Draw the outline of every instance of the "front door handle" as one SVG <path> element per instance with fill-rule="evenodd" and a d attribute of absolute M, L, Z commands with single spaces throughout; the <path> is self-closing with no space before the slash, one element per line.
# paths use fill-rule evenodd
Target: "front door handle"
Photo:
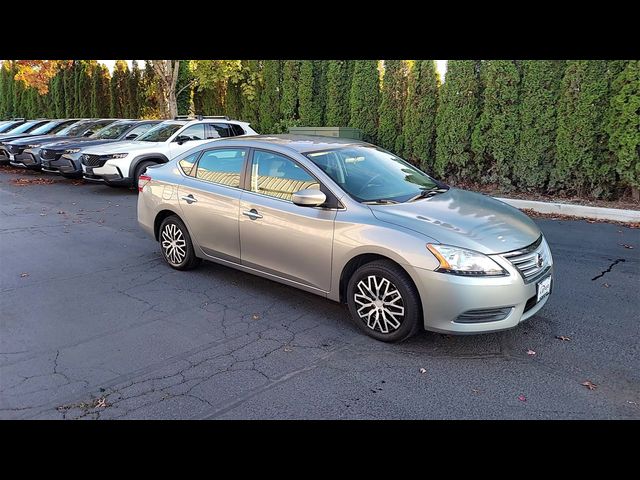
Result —
<path fill-rule="evenodd" d="M 253 220 L 263 218 L 263 216 L 258 213 L 255 209 L 250 209 L 252 210 L 241 212 L 244 214 L 243 215 L 247 216 Z"/>
<path fill-rule="evenodd" d="M 198 202 L 197 201 L 197 200 L 192 194 L 188 194 L 190 195 L 182 196 L 181 199 L 187 202 L 189 204 Z"/>

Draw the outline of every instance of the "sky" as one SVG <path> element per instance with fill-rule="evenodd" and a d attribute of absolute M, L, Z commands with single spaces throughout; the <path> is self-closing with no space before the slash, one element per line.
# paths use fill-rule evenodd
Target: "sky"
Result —
<path fill-rule="evenodd" d="M 447 60 L 436 60 L 437 66 L 438 71 L 440 75 L 441 81 L 444 81 L 444 77 L 446 70 Z M 116 60 L 97 60 L 104 64 L 112 71 Z M 137 60 L 142 69 L 143 64 L 144 66 L 143 60 Z M 127 60 L 130 67 L 132 60 Z"/>

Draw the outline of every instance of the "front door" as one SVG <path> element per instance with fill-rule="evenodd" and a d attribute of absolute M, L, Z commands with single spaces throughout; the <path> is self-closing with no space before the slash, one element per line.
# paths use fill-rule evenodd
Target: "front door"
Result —
<path fill-rule="evenodd" d="M 169 145 L 170 156 L 170 160 L 175 158 L 181 154 L 194 147 L 200 145 L 209 141 L 205 133 L 205 123 L 199 123 L 186 128 L 175 137 Z"/>
<path fill-rule="evenodd" d="M 330 291 L 331 267 L 334 223 L 336 210 L 313 207 L 304 207 L 293 204 L 291 200 L 293 193 L 306 188 L 320 188 L 319 181 L 291 159 L 278 153 L 262 150 L 254 150 L 250 174 L 250 190 L 242 193 L 239 218 L 242 264 L 323 291 Z"/>
<path fill-rule="evenodd" d="M 207 255 L 240 264 L 240 243 L 238 221 L 240 199 L 242 192 L 240 188 L 240 176 L 247 153 L 246 149 L 234 147 L 206 150 L 196 162 L 199 152 L 180 161 L 179 165 L 187 177 L 178 188 L 178 200 L 189 230 L 195 241 Z"/>

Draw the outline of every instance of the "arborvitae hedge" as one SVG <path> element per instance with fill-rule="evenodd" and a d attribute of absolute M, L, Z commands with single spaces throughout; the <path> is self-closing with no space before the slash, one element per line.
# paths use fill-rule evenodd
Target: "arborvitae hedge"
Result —
<path fill-rule="evenodd" d="M 403 60 L 388 60 L 384 62 L 384 74 L 382 82 L 381 97 L 381 101 L 379 109 L 378 130 L 378 134 L 377 138 L 380 145 L 386 149 L 401 155 L 403 148 L 402 125 L 407 92 L 407 62 Z"/>
<path fill-rule="evenodd" d="M 349 103 L 350 107 L 350 120 L 348 126 L 361 129 L 364 135 L 364 139 L 371 142 L 375 142 L 378 128 L 378 111 L 380 100 L 380 81 L 378 67 L 378 62 L 375 60 L 355 60 Z"/>
<path fill-rule="evenodd" d="M 497 183 L 504 188 L 510 188 L 512 184 L 510 177 L 518 140 L 518 105 L 520 81 L 520 74 L 515 62 L 508 60 L 492 60 L 484 63 L 485 74 L 482 79 L 484 87 L 482 102 L 482 109 L 479 120 L 474 129 L 472 136 L 472 146 L 478 171 L 483 172 L 480 180 L 489 183 Z"/>
<path fill-rule="evenodd" d="M 479 77 L 479 62 L 472 60 L 450 60 L 448 64 L 445 80 L 440 92 L 440 102 L 436 117 L 436 161 L 433 169 L 438 176 L 460 180 L 473 180 L 474 169 L 472 163 L 471 136 L 478 117 L 480 88 Z"/>
<path fill-rule="evenodd" d="M 631 187 L 635 198 L 640 200 L 640 64 L 640 60 L 633 60 L 628 62 L 627 66 L 613 81 L 606 131 L 608 135 L 608 149 L 617 157 L 616 171 L 620 178 L 620 182 L 623 187 Z"/>
<path fill-rule="evenodd" d="M 613 179 L 601 176 L 600 171 L 606 145 L 601 143 L 608 89 L 607 66 L 605 61 L 578 60 L 568 62 L 561 85 L 560 99 L 558 105 L 558 124 L 556 141 L 557 155 L 551 172 L 549 185 L 553 190 L 582 195 L 591 194 L 597 196 L 604 194 Z"/>
<path fill-rule="evenodd" d="M 436 128 L 436 116 L 440 81 L 434 60 L 418 60 L 413 63 L 409 72 L 408 81 L 408 90 L 403 123 L 403 133 L 404 147 L 403 152 L 404 158 L 428 171 L 432 170 L 435 162 Z"/>
<path fill-rule="evenodd" d="M 189 87 L 183 88 L 192 81 L 192 75 L 190 70 L 188 61 L 180 61 L 178 69 L 178 79 L 176 87 L 176 91 L 178 92 L 177 99 L 178 115 L 187 115 L 189 112 L 189 108 L 191 100 L 191 95 L 192 89 Z M 201 113 L 199 110 L 195 113 Z"/>
<path fill-rule="evenodd" d="M 263 83 L 262 93 L 260 98 L 259 113 L 260 123 L 259 127 L 262 133 L 273 133 L 276 123 L 280 120 L 281 116 L 280 108 L 281 106 L 281 95 L 280 88 L 282 80 L 282 62 L 279 60 L 265 60 L 262 71 Z"/>
<path fill-rule="evenodd" d="M 324 66 L 325 62 L 314 60 L 306 60 L 301 62 L 298 94 L 299 102 L 299 115 L 301 124 L 305 126 L 324 126 L 324 113 L 326 98 L 326 78 Z"/>
<path fill-rule="evenodd" d="M 564 70 L 565 62 L 555 60 L 549 61 L 533 60 L 521 61 L 522 77 L 519 107 L 519 140 L 515 155 L 515 161 L 512 166 L 512 180 L 519 188 L 527 190 L 535 190 L 545 188 L 549 174 L 556 156 L 556 127 L 557 107 L 560 91 L 560 85 Z"/>
<path fill-rule="evenodd" d="M 282 69 L 281 101 L 280 110 L 283 121 L 293 121 L 299 119 L 298 106 L 299 103 L 298 98 L 300 71 L 301 62 L 298 60 L 287 60 L 283 62 Z"/>
<path fill-rule="evenodd" d="M 129 80 L 130 109 L 129 114 L 130 117 L 135 119 L 140 118 L 141 114 L 141 104 L 140 106 L 141 98 L 140 91 L 141 87 L 142 73 L 136 60 L 133 60 Z M 189 100 L 189 91 L 187 94 L 187 104 Z M 178 103 L 180 105 L 181 98 L 179 96 Z"/>
<path fill-rule="evenodd" d="M 354 62 L 351 60 L 335 60 L 328 61 L 326 66 L 327 72 L 327 88 L 326 111 L 326 118 L 325 123 L 329 126 L 346 126 L 349 121 L 349 96 L 353 71 Z"/>
<path fill-rule="evenodd" d="M 242 91 L 239 83 L 230 81 L 226 82 L 225 99 L 224 103 L 225 107 L 225 114 L 234 119 L 241 119 L 242 103 Z"/>

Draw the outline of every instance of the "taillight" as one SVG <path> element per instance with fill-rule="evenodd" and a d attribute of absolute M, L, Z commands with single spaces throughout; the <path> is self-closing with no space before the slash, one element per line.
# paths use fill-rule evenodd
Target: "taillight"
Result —
<path fill-rule="evenodd" d="M 147 185 L 152 179 L 149 175 L 143 174 L 139 176 L 138 181 L 138 188 L 139 192 L 142 192 L 145 185 Z"/>

